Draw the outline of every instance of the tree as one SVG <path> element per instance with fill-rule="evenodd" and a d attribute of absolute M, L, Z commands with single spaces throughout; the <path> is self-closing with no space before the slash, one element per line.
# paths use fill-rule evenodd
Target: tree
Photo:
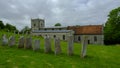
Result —
<path fill-rule="evenodd" d="M 59 23 L 57 23 L 53 26 L 61 26 L 61 24 Z"/>
<path fill-rule="evenodd" d="M 7 23 L 5 27 L 6 30 L 13 31 L 18 31 L 16 27 L 8 23 Z"/>
<path fill-rule="evenodd" d="M 0 29 L 4 29 L 5 26 L 4 25 L 2 21 L 0 21 Z"/>
<path fill-rule="evenodd" d="M 104 30 L 104 34 L 105 44 L 115 44 L 120 43 L 120 7 L 119 7 L 115 9 L 114 9 L 109 13 L 107 22 L 105 24 Z"/>
<path fill-rule="evenodd" d="M 22 34 L 23 32 L 25 33 L 28 32 L 29 34 L 31 29 L 27 26 L 25 26 L 21 31 Z"/>

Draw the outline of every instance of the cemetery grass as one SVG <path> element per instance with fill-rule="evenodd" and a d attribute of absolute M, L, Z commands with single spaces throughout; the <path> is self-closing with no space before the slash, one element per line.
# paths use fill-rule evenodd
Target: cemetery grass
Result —
<path fill-rule="evenodd" d="M 72 56 L 68 56 L 67 53 L 67 43 L 66 41 L 62 41 L 61 44 L 62 53 L 58 55 L 54 55 L 54 48 L 54 43 L 52 39 L 52 50 L 53 52 L 49 53 L 50 54 L 45 54 L 44 51 L 44 40 L 43 38 L 33 37 L 33 39 L 40 39 L 40 50 L 36 52 L 35 52 L 31 49 L 25 49 L 23 48 L 19 49 L 17 48 L 17 44 L 13 47 L 6 46 L 2 46 L 0 41 L 0 68 L 120 68 L 120 46 L 104 46 L 92 45 L 88 45 L 87 50 L 87 56 L 85 58 L 81 58 L 80 56 L 81 50 L 81 44 L 79 43 L 74 43 L 74 55 Z M 0 39 L 3 33 L 5 33 L 8 35 L 6 36 L 14 35 L 11 33 L 2 32 L 1 34 L 0 32 Z M 17 41 L 15 42 L 18 43 L 18 39 L 20 35 L 15 35 Z"/>

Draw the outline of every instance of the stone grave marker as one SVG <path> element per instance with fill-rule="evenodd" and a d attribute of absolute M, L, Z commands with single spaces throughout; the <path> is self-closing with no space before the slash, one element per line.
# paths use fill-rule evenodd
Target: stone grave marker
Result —
<path fill-rule="evenodd" d="M 82 50 L 81 52 L 81 56 L 83 59 L 86 55 L 87 46 L 87 42 L 88 36 L 84 36 L 83 39 L 82 43 L 82 47 L 81 51 Z"/>
<path fill-rule="evenodd" d="M 73 42 L 74 44 L 73 40 L 74 42 L 73 37 L 71 34 L 69 37 L 68 35 L 68 54 L 69 56 L 73 55 Z"/>
<path fill-rule="evenodd" d="M 7 45 L 8 44 L 8 40 L 5 34 L 2 36 L 2 45 Z"/>
<path fill-rule="evenodd" d="M 54 40 L 55 44 L 55 55 L 62 53 L 61 52 L 60 39 L 59 38 L 55 38 L 55 42 Z"/>
<path fill-rule="evenodd" d="M 28 37 L 25 39 L 25 43 L 24 48 L 27 49 L 31 49 L 32 47 L 32 38 Z"/>
<path fill-rule="evenodd" d="M 52 51 L 51 48 L 51 41 L 50 37 L 46 36 L 45 39 L 45 43 L 44 47 L 45 53 L 48 53 Z"/>
<path fill-rule="evenodd" d="M 9 41 L 8 47 L 9 46 L 11 47 L 15 45 L 15 37 L 14 36 L 10 36 Z"/>
<path fill-rule="evenodd" d="M 33 51 L 36 51 L 40 49 L 40 40 L 34 40 L 33 49 Z"/>
<path fill-rule="evenodd" d="M 22 36 L 19 38 L 18 47 L 19 48 L 24 48 L 25 39 L 24 36 Z"/>

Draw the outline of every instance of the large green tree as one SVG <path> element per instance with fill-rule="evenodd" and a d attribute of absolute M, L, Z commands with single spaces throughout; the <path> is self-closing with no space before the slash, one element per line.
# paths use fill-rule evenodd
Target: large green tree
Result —
<path fill-rule="evenodd" d="M 61 24 L 59 23 L 57 23 L 53 26 L 61 26 Z"/>
<path fill-rule="evenodd" d="M 108 44 L 115 44 L 120 43 L 120 7 L 119 7 L 115 9 L 113 9 L 110 13 L 109 12 L 108 19 L 105 25 L 104 32 L 105 43 Z"/>
<path fill-rule="evenodd" d="M 4 29 L 4 27 L 5 27 L 3 22 L 1 20 L 0 23 L 0 29 Z"/>
<path fill-rule="evenodd" d="M 7 23 L 5 27 L 6 30 L 13 31 L 18 31 L 16 27 L 8 23 Z"/>

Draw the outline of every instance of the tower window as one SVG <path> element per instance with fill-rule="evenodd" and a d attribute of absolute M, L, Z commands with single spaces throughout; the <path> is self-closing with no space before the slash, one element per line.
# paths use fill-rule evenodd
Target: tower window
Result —
<path fill-rule="evenodd" d="M 34 28 L 36 25 L 37 24 L 34 24 Z"/>
<path fill-rule="evenodd" d="M 41 25 L 42 27 L 42 22 Z"/>

